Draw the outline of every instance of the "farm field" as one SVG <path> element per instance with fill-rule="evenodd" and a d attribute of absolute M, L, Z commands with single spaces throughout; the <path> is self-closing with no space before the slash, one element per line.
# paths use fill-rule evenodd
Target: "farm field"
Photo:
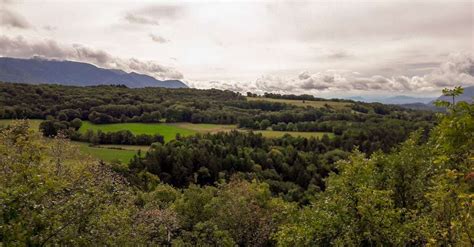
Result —
<path fill-rule="evenodd" d="M 201 133 L 214 133 L 224 131 L 230 131 L 236 129 L 237 129 L 237 125 L 233 125 L 215 124 L 206 124 L 202 123 L 198 124 L 188 123 L 177 123 L 173 124 L 168 124 L 191 130 Z"/>
<path fill-rule="evenodd" d="M 125 123 L 103 124 L 94 124 L 88 121 L 84 121 L 79 131 L 83 133 L 90 129 L 94 131 L 100 130 L 104 132 L 113 132 L 123 130 L 130 130 L 134 134 L 154 134 L 158 133 L 164 136 L 165 143 L 175 139 L 176 134 L 180 134 L 182 136 L 188 136 L 193 135 L 197 133 L 213 133 L 221 131 L 228 131 L 236 128 L 236 125 L 205 124 L 179 123 Z"/>
<path fill-rule="evenodd" d="M 114 132 L 123 130 L 127 130 L 131 131 L 134 135 L 143 134 L 156 134 L 158 133 L 164 137 L 165 143 L 173 140 L 178 133 L 182 136 L 188 136 L 196 134 L 198 132 L 193 130 L 180 127 L 176 125 L 171 124 L 157 123 L 125 123 L 103 124 L 94 124 L 88 121 L 83 121 L 81 128 L 78 130 L 82 133 L 85 133 L 88 129 L 95 131 L 100 130 L 104 132 Z"/>
<path fill-rule="evenodd" d="M 302 107 L 310 106 L 316 108 L 323 108 L 326 104 L 336 109 L 349 109 L 351 104 L 351 103 L 344 102 L 330 101 L 331 100 L 323 101 L 311 101 L 307 100 L 303 102 L 303 100 L 278 99 L 261 97 L 245 97 L 250 101 L 255 101 L 260 100 L 273 102 L 284 103 Z"/>
<path fill-rule="evenodd" d="M 133 156 L 137 153 L 138 149 L 134 150 L 125 148 L 121 149 L 113 148 L 108 148 L 104 146 L 91 147 L 89 143 L 72 141 L 71 143 L 78 146 L 80 151 L 93 157 L 106 161 L 112 161 L 117 160 L 123 163 L 128 163 Z M 142 146 L 136 146 L 139 147 L 144 147 Z M 113 146 L 118 146 L 117 144 Z"/>
<path fill-rule="evenodd" d="M 328 132 L 306 132 L 286 131 L 282 131 L 262 130 L 257 130 L 252 132 L 256 133 L 260 133 L 265 137 L 272 138 L 276 138 L 284 136 L 286 134 L 288 134 L 295 137 L 303 137 L 308 138 L 312 137 L 319 138 L 323 137 L 324 134 L 327 134 L 331 139 L 334 135 L 335 134 Z"/>

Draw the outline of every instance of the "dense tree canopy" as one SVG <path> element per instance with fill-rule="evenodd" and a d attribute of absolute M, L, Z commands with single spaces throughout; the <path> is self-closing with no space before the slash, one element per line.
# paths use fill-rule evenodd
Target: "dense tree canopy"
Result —
<path fill-rule="evenodd" d="M 474 105 L 463 102 L 451 106 L 449 113 L 433 131 L 428 141 L 424 143 L 420 138 L 420 133 L 416 132 L 392 154 L 375 153 L 368 160 L 364 154 L 357 151 L 346 161 L 341 161 L 338 166 L 339 174 L 334 173 L 329 176 L 326 189 L 315 198 L 310 206 L 305 207 L 295 215 L 289 223 L 282 225 L 276 236 L 277 242 L 282 246 L 345 245 L 385 245 L 403 246 L 408 245 L 423 246 L 427 245 L 448 246 L 473 246 L 474 222 L 472 218 L 474 210 Z"/>

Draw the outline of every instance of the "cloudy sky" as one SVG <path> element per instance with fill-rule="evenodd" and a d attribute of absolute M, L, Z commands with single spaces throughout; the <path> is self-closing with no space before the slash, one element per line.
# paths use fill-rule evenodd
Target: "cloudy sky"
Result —
<path fill-rule="evenodd" d="M 0 0 L 0 56 L 21 57 L 39 56 L 54 59 L 65 59 L 92 63 L 98 66 L 145 73 L 161 79 L 181 79 L 192 87 L 228 89 L 245 92 L 308 93 L 325 97 L 340 97 L 354 95 L 408 95 L 427 96 L 438 95 L 440 88 L 456 85 L 474 85 L 474 1 L 403 1 L 358 1 L 354 0 L 312 1 L 110 1 L 103 0 L 87 1 Z"/>

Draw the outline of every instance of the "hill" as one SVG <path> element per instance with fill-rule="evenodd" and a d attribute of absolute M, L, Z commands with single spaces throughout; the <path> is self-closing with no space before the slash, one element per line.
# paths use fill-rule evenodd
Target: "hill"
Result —
<path fill-rule="evenodd" d="M 133 72 L 129 73 L 121 70 L 116 70 L 100 68 L 87 63 L 68 61 L 48 60 L 35 58 L 31 59 L 20 59 L 16 58 L 0 57 L 0 81 L 34 84 L 41 84 L 50 83 L 66 85 L 81 86 L 106 85 L 115 84 L 123 84 L 130 88 L 153 87 L 178 88 L 185 88 L 188 86 L 179 80 L 158 80 L 150 76 Z"/>

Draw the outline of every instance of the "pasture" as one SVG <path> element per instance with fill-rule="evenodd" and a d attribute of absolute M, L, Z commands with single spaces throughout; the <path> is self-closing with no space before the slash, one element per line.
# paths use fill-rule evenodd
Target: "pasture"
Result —
<path fill-rule="evenodd" d="M 203 123 L 199 124 L 187 123 L 175 123 L 169 125 L 174 125 L 182 128 L 192 130 L 201 133 L 211 133 L 224 132 L 233 130 L 237 128 L 237 125 L 233 125 L 215 124 L 207 124 Z"/>
<path fill-rule="evenodd" d="M 180 127 L 176 125 L 160 123 L 125 123 L 103 124 L 94 124 L 88 121 L 84 121 L 79 131 L 84 134 L 87 130 L 91 130 L 95 132 L 99 130 L 106 132 L 114 132 L 123 130 L 127 130 L 131 131 L 134 135 L 143 134 L 161 134 L 164 138 L 165 142 L 168 142 L 176 138 L 176 134 L 180 134 L 182 136 L 188 136 L 196 134 L 198 132 L 193 130 Z"/>
<path fill-rule="evenodd" d="M 93 157 L 104 161 L 108 161 L 108 162 L 117 160 L 125 164 L 129 162 L 135 154 L 137 154 L 138 149 L 136 150 L 131 149 L 127 148 L 115 147 L 114 148 L 103 146 L 92 146 L 88 143 L 72 141 L 71 143 L 77 146 L 82 153 L 87 154 Z M 142 146 L 136 146 L 139 147 L 144 147 Z M 119 145 L 114 145 L 117 146 Z"/>
<path fill-rule="evenodd" d="M 346 109 L 350 109 L 350 107 L 351 103 L 345 102 L 341 102 L 328 100 L 320 101 L 299 100 L 283 99 L 279 99 L 260 97 L 245 97 L 250 101 L 267 101 L 272 102 L 283 103 L 293 105 L 300 107 L 306 107 L 308 106 L 316 108 L 322 108 L 326 106 L 324 105 L 328 105 L 331 107 L 335 109 L 341 110 Z"/>
<path fill-rule="evenodd" d="M 272 138 L 276 138 L 281 137 L 287 134 L 288 134 L 294 137 L 298 137 L 311 138 L 311 137 L 318 138 L 322 138 L 324 134 L 327 134 L 331 139 L 334 135 L 335 134 L 328 132 L 307 132 L 287 131 L 282 131 L 262 130 L 255 130 L 252 132 L 256 133 L 260 133 L 265 137 Z"/>

